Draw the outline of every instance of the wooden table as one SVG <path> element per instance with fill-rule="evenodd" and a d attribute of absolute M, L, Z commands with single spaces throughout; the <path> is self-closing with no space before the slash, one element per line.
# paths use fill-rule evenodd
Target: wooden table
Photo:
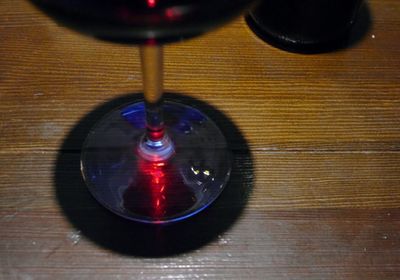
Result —
<path fill-rule="evenodd" d="M 371 0 L 357 27 L 360 36 L 347 48 L 331 53 L 316 55 L 298 55 L 275 49 L 257 38 L 241 19 L 199 38 L 166 47 L 166 90 L 182 96 L 189 96 L 200 104 L 212 105 L 211 113 L 227 132 L 236 159 L 233 178 L 222 196 L 212 208 L 189 221 L 162 229 L 127 222 L 106 211 L 93 200 L 83 183 L 79 173 L 80 148 L 87 131 L 96 119 L 114 106 L 133 99 L 141 89 L 141 82 L 138 50 L 134 47 L 101 42 L 60 27 L 24 0 L 0 1 L 0 279 L 400 279 L 400 2 L 396 0 Z"/>

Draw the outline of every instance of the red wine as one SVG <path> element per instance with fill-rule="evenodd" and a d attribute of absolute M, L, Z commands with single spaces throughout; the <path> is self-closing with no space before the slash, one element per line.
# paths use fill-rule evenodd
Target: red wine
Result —
<path fill-rule="evenodd" d="M 159 42 L 172 41 L 194 36 L 202 33 L 229 20 L 243 11 L 253 1 L 249 0 L 129 0 L 31 0 L 41 8 L 64 25 L 94 36 L 107 39 L 141 43 L 150 42 Z"/>
<path fill-rule="evenodd" d="M 294 51 L 307 52 L 318 52 L 327 49 L 333 48 L 346 38 L 356 18 L 357 12 L 360 6 L 361 0 L 263 0 L 260 5 L 253 9 L 248 16 L 248 22 L 253 31 L 263 39 L 272 44 L 282 48 Z"/>

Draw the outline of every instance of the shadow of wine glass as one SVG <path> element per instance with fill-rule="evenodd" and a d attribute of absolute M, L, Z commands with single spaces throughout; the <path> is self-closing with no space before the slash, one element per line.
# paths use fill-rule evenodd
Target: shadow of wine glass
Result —
<path fill-rule="evenodd" d="M 165 98 L 174 100 L 193 106 L 208 115 L 220 128 L 227 139 L 228 145 L 233 153 L 233 166 L 230 180 L 219 198 L 207 209 L 187 220 L 167 225 L 150 225 L 133 222 L 122 218 L 113 214 L 98 204 L 90 194 L 82 178 L 80 171 L 80 149 L 85 138 L 92 126 L 105 114 L 119 106 L 141 100 L 142 94 L 130 94 L 115 99 L 94 109 L 79 121 L 68 134 L 59 151 L 54 172 L 54 180 L 56 191 L 56 196 L 63 212 L 72 225 L 91 241 L 102 247 L 124 255 L 154 257 L 159 257 L 178 254 L 197 249 L 215 239 L 221 234 L 230 228 L 239 218 L 245 206 L 253 185 L 253 169 L 252 156 L 246 141 L 239 130 L 229 118 L 212 106 L 194 98 L 174 93 L 166 93 Z"/>

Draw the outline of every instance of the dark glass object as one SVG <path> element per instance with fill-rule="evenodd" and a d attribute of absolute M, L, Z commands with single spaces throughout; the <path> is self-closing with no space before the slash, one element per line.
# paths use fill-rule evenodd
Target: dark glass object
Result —
<path fill-rule="evenodd" d="M 174 41 L 195 36 L 224 23 L 243 12 L 244 8 L 249 6 L 250 0 L 152 0 L 31 0 L 54 18 L 64 25 L 99 38 L 115 41 L 130 42 L 144 44 L 149 40 L 153 43 L 161 43 Z"/>
<path fill-rule="evenodd" d="M 256 6 L 247 17 L 247 21 L 252 30 L 261 38 L 276 47 L 296 52 L 314 53 L 328 51 L 339 47 L 345 42 L 354 23 L 362 0 L 263 0 L 260 5 Z"/>

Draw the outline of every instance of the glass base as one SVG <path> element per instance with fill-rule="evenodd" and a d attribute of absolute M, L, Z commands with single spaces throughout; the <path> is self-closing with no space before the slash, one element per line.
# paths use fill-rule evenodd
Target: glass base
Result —
<path fill-rule="evenodd" d="M 267 43 L 276 48 L 290 52 L 304 54 L 315 54 L 333 51 L 344 46 L 349 37 L 352 24 L 351 23 L 346 30 L 342 30 L 336 34 L 329 37 L 314 38 L 303 36 L 302 38 L 301 34 L 287 34 L 273 29 L 264 24 L 265 23 L 250 13 L 250 14 L 246 16 L 246 23 L 256 36 Z"/>
<path fill-rule="evenodd" d="M 148 223 L 164 223 L 182 220 L 200 212 L 213 202 L 220 194 L 228 181 L 231 170 L 231 155 L 224 137 L 216 125 L 206 116 L 196 109 L 182 104 L 166 101 L 163 106 L 166 131 L 173 145 L 174 153 L 167 160 L 150 161 L 141 155 L 139 147 L 146 130 L 145 123 L 145 111 L 144 102 L 137 102 L 115 110 L 102 118 L 94 127 L 89 134 L 84 144 L 81 159 L 81 168 L 84 179 L 92 195 L 104 206 L 116 214 L 131 220 Z"/>

